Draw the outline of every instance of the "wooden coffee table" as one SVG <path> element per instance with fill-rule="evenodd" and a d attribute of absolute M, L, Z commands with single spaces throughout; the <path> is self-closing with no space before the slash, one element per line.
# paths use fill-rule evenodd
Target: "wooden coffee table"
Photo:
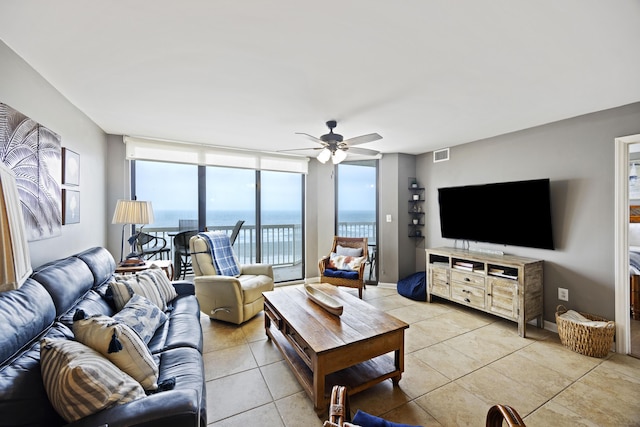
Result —
<path fill-rule="evenodd" d="M 401 378 L 404 367 L 404 330 L 410 326 L 402 321 L 381 311 L 347 292 L 329 284 L 313 285 L 337 300 L 345 307 L 341 316 L 332 315 L 307 297 L 304 288 L 297 286 L 285 287 L 265 293 L 265 327 L 267 336 L 276 344 L 298 380 L 312 400 L 317 414 L 322 415 L 326 409 L 332 387 L 336 385 L 346 385 L 349 395 L 359 392 L 389 378 L 396 384 Z"/>

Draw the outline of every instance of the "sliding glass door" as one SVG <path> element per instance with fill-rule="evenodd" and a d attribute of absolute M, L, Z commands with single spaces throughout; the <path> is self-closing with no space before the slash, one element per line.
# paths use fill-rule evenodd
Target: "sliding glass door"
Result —
<path fill-rule="evenodd" d="M 337 235 L 345 237 L 367 237 L 369 246 L 369 257 L 365 274 L 365 280 L 369 283 L 377 283 L 377 266 L 376 262 L 377 246 L 377 203 L 377 160 L 365 160 L 367 161 L 347 162 L 340 163 L 337 167 L 336 194 L 337 199 L 336 228 Z"/>

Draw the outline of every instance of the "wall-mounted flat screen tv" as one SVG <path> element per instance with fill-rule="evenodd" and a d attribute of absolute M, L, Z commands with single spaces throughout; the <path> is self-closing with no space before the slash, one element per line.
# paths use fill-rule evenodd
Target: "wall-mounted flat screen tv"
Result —
<path fill-rule="evenodd" d="M 547 249 L 554 249 L 552 230 L 550 192 L 550 179 L 545 179 L 438 188 L 441 232 L 443 238 Z"/>

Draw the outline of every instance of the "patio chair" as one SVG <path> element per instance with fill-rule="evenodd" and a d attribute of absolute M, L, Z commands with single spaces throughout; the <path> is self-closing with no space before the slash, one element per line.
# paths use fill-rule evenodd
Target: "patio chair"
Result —
<path fill-rule="evenodd" d="M 366 237 L 344 237 L 334 236 L 330 255 L 324 257 L 319 261 L 320 277 L 321 282 L 339 286 L 354 288 L 358 289 L 359 298 L 362 299 L 362 290 L 366 287 L 364 279 L 364 273 L 367 257 L 368 259 L 368 242 Z"/>
<path fill-rule="evenodd" d="M 136 254 L 141 258 L 145 260 L 148 260 L 159 255 L 159 259 L 165 260 L 165 254 L 167 259 L 169 259 L 170 248 L 167 248 L 167 241 L 162 237 L 142 232 L 139 232 L 135 241 Z"/>
<path fill-rule="evenodd" d="M 183 231 L 175 235 L 174 240 L 174 272 L 175 279 L 184 279 L 188 273 L 189 274 L 193 272 L 191 256 L 189 248 L 189 239 L 198 233 L 197 229 L 196 230 Z"/>
<path fill-rule="evenodd" d="M 245 221 L 243 220 L 238 220 L 236 224 L 233 229 L 230 237 L 230 241 L 231 245 L 234 245 L 241 228 Z"/>

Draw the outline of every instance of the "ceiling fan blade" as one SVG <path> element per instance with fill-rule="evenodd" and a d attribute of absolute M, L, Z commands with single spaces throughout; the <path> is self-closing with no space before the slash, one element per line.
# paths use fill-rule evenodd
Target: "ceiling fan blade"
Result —
<path fill-rule="evenodd" d="M 326 144 L 322 140 L 311 135 L 306 133 L 296 132 L 294 133 L 298 135 L 303 135 L 305 136 L 312 141 L 323 145 Z"/>
<path fill-rule="evenodd" d="M 349 153 L 351 153 L 361 155 L 372 156 L 376 156 L 380 154 L 380 152 L 378 151 L 367 149 L 354 147 L 350 147 L 345 150 Z"/>
<path fill-rule="evenodd" d="M 278 150 L 278 152 L 284 152 L 301 151 L 320 150 L 324 149 L 322 148 L 324 147 L 306 147 L 308 148 L 290 149 L 282 150 Z"/>
<path fill-rule="evenodd" d="M 370 133 L 372 134 L 368 134 L 359 136 L 343 141 L 345 143 L 346 143 L 351 146 L 357 145 L 365 143 L 372 142 L 381 139 L 383 137 L 376 133 Z"/>

